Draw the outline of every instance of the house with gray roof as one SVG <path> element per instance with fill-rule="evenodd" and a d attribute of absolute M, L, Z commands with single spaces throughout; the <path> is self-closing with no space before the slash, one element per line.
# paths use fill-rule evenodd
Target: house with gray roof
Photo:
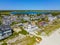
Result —
<path fill-rule="evenodd" d="M 6 25 L 10 25 L 12 23 L 11 20 L 10 16 L 3 16 L 2 20 L 2 24 Z"/>
<path fill-rule="evenodd" d="M 12 30 L 10 26 L 8 25 L 0 25 L 0 40 L 4 39 L 10 36 L 11 34 L 12 36 Z"/>

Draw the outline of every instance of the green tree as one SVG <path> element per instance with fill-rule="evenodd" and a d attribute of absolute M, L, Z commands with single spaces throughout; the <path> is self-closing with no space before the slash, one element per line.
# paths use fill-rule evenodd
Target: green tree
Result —
<path fill-rule="evenodd" d="M 2 24 L 0 20 L 0 26 Z"/>

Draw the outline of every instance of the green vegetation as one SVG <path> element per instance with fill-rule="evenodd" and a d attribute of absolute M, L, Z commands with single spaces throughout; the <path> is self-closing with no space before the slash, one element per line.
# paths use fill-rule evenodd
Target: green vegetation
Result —
<path fill-rule="evenodd" d="M 26 31 L 21 27 L 20 27 L 22 31 L 18 32 L 25 35 L 28 34 L 30 34 Z"/>
<path fill-rule="evenodd" d="M 0 26 L 2 24 L 0 20 Z"/>
<path fill-rule="evenodd" d="M 48 24 L 46 27 L 40 26 L 37 24 L 40 29 L 43 29 L 40 31 L 38 31 L 38 35 L 39 35 L 43 32 L 45 32 L 46 35 L 49 35 L 54 31 L 59 28 L 60 28 L 60 22 L 58 18 L 56 21 L 55 19 L 52 23 L 54 24 Z M 37 21 L 40 22 L 40 21 L 41 20 Z M 48 22 L 48 21 L 49 20 L 45 21 Z"/>
<path fill-rule="evenodd" d="M 25 21 L 24 19 L 21 19 L 21 23 L 25 23 L 29 21 Z"/>
<path fill-rule="evenodd" d="M 36 39 L 35 41 L 36 37 L 32 36 L 34 37 L 26 36 L 25 38 L 18 40 L 17 40 L 13 43 L 10 44 L 13 45 L 19 45 L 17 44 L 24 45 L 34 45 L 36 43 Z"/>
<path fill-rule="evenodd" d="M 55 15 L 56 14 L 60 14 L 60 11 L 58 10 L 0 10 L 0 14 L 2 15 L 6 14 L 4 15 L 8 15 L 12 12 L 49 12 Z M 38 15 L 40 15 L 39 13 Z"/>
<path fill-rule="evenodd" d="M 1 42 L 3 42 L 13 38 L 19 35 L 19 33 L 13 32 L 13 34 L 5 39 L 1 40 L 0 41 Z"/>
<path fill-rule="evenodd" d="M 27 31 L 23 30 L 20 32 L 18 32 L 25 35 L 30 33 L 27 32 Z"/>
<path fill-rule="evenodd" d="M 44 32 L 48 35 L 52 32 L 59 28 L 60 28 L 60 22 L 59 21 L 54 23 L 52 24 L 54 25 L 49 25 L 45 27 L 44 28 Z"/>
<path fill-rule="evenodd" d="M 22 31 L 18 32 L 20 33 L 13 32 L 13 34 L 5 39 L 4 40 L 0 40 L 0 43 L 2 41 L 6 41 L 13 38 L 18 36 L 19 34 L 19 33 L 24 35 L 28 34 L 30 34 L 21 27 Z"/>
<path fill-rule="evenodd" d="M 52 12 L 52 15 L 55 16 L 60 14 L 60 12 Z"/>
<path fill-rule="evenodd" d="M 14 24 L 19 24 L 16 22 L 12 22 L 11 26 L 16 25 Z"/>
<path fill-rule="evenodd" d="M 41 27 L 39 26 L 37 26 L 43 30 L 41 31 L 40 32 L 39 30 L 37 35 L 39 35 L 43 32 L 47 33 L 45 34 L 48 35 L 52 32 L 59 28 L 60 28 L 60 24 L 59 20 L 55 20 L 51 26 L 51 24 L 45 27 L 41 26 Z M 36 37 L 32 36 L 34 37 L 26 36 L 26 38 L 19 40 L 19 39 L 13 43 L 11 43 L 11 45 L 15 45 L 19 44 L 24 45 L 34 45 L 35 42 L 36 44 Z M 8 44 L 4 42 L 5 41 L 7 41 L 8 40 L 16 37 L 20 34 L 26 35 L 29 34 L 28 32 L 21 27 L 20 27 L 22 31 L 18 32 L 19 33 L 13 32 L 14 33 L 10 36 L 6 38 L 8 39 L 0 40 L 3 41 L 4 43 L 1 45 L 6 45 Z M 0 11 L 0 25 L 2 24 L 1 21 L 2 17 L 1 16 L 2 15 L 6 14 L 4 15 L 10 15 L 10 13 L 15 11 L 15 10 L 11 11 L 7 10 L 9 11 Z M 48 12 L 46 9 L 45 11 L 43 10 L 44 11 L 38 10 L 16 10 L 17 13 L 18 12 L 32 12 L 30 11 L 35 12 Z M 48 22 L 48 17 L 43 18 L 37 19 L 38 22 L 44 21 Z M 56 12 L 52 11 L 51 14 L 54 16 L 58 15 L 59 13 L 60 15 L 60 12 Z M 18 24 L 18 22 L 12 22 L 11 26 L 16 25 L 14 24 Z M 27 21 L 26 21 L 22 19 L 21 18 L 21 22 L 24 23 L 29 22 Z M 40 14 L 36 15 L 38 16 L 42 15 Z M 30 15 L 31 18 L 33 15 Z M 36 20 L 31 20 L 34 21 Z M 36 25 L 38 25 L 37 23 Z M 19 16 L 18 15 L 18 17 L 19 17 Z M 43 29 L 42 28 L 45 28 Z"/>
<path fill-rule="evenodd" d="M 8 44 L 4 42 L 2 45 L 6 45 Z"/>
<path fill-rule="evenodd" d="M 0 26 L 2 24 L 1 19 L 2 21 L 2 16 L 0 14 Z"/>

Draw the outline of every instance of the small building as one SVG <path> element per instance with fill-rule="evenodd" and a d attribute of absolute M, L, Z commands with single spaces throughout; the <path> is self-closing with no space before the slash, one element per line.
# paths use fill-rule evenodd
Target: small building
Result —
<path fill-rule="evenodd" d="M 44 27 L 48 25 L 47 22 L 43 21 L 41 22 L 39 22 L 38 25 L 40 26 L 44 26 Z"/>
<path fill-rule="evenodd" d="M 0 25 L 0 40 L 1 40 L 10 36 L 11 34 L 12 36 L 12 30 L 10 26 L 8 25 Z"/>

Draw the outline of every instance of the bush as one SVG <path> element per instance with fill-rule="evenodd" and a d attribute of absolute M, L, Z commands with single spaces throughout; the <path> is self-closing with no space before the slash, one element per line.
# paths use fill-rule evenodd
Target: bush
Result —
<path fill-rule="evenodd" d="M 21 27 L 19 27 L 23 30 L 18 33 L 25 34 L 23 35 L 30 34 L 28 32 Z"/>
<path fill-rule="evenodd" d="M 0 26 L 2 24 L 0 21 Z"/>
<path fill-rule="evenodd" d="M 6 45 L 8 44 L 4 42 L 2 45 Z"/>

